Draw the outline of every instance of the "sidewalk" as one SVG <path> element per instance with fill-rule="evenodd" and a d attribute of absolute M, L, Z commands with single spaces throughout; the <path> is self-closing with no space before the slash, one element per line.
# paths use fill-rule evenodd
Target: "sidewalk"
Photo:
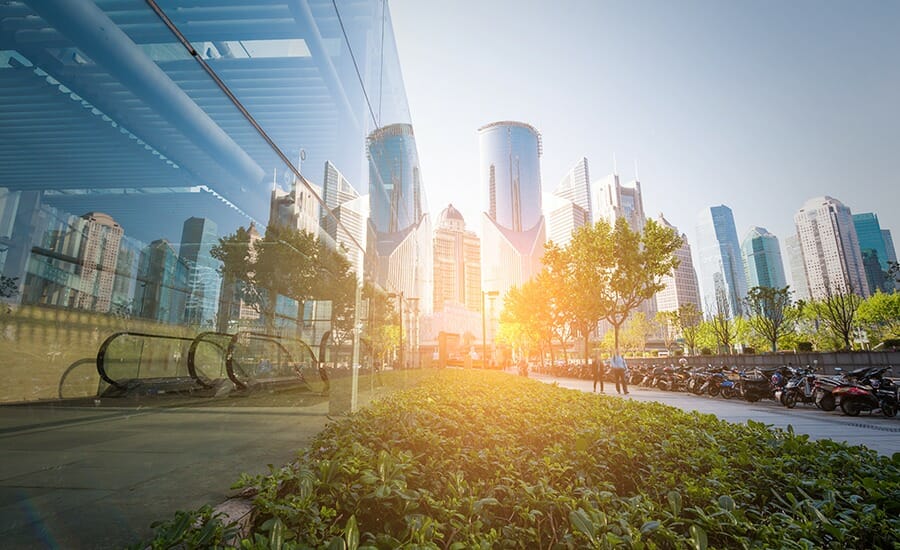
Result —
<path fill-rule="evenodd" d="M 882 454 L 889 456 L 900 451 L 900 418 L 887 418 L 882 415 L 869 415 L 865 413 L 857 417 L 844 416 L 839 409 L 833 412 L 822 411 L 811 405 L 799 405 L 794 409 L 789 409 L 771 400 L 767 400 L 751 403 L 738 399 L 727 400 L 678 392 L 668 392 L 640 387 L 629 386 L 629 395 L 619 397 L 643 401 L 653 401 L 673 406 L 684 410 L 712 414 L 726 421 L 740 423 L 752 420 L 785 429 L 791 425 L 796 433 L 807 434 L 813 439 L 829 439 L 846 442 L 852 445 L 864 445 Z M 531 378 L 548 383 L 556 383 L 561 386 L 586 392 L 592 392 L 592 380 L 557 378 L 548 375 L 532 374 Z M 616 396 L 615 385 L 607 381 L 605 385 L 606 395 Z"/>

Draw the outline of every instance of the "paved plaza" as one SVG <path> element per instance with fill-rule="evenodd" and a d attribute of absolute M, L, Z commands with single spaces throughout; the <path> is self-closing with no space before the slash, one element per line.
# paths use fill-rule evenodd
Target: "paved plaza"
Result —
<path fill-rule="evenodd" d="M 671 392 L 631 386 L 629 395 L 623 397 L 640 401 L 655 401 L 690 411 L 713 414 L 730 422 L 741 423 L 752 420 L 785 429 L 791 425 L 795 432 L 809 435 L 811 439 L 829 439 L 846 442 L 853 445 L 864 445 L 888 456 L 900 451 L 900 418 L 887 418 L 879 414 L 871 415 L 864 413 L 857 417 L 849 417 L 841 413 L 840 408 L 832 412 L 824 412 L 811 405 L 798 405 L 793 409 L 789 409 L 771 400 L 749 403 L 737 398 L 730 400 L 700 396 L 682 392 Z M 531 375 L 535 379 L 550 383 L 557 382 L 560 386 L 587 392 L 592 392 L 592 381 L 567 378 L 557 378 L 541 375 Z M 616 395 L 614 383 L 605 383 L 606 395 Z"/>

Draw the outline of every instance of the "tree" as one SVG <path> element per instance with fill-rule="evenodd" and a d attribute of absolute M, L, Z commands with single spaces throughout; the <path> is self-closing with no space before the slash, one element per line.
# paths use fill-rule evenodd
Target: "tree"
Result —
<path fill-rule="evenodd" d="M 737 327 L 729 311 L 727 298 L 723 292 L 716 292 L 716 299 L 715 310 L 707 312 L 711 330 L 715 336 L 717 347 L 720 353 L 732 354 L 733 346 L 737 337 Z"/>
<path fill-rule="evenodd" d="M 655 316 L 655 322 L 662 337 L 665 348 L 667 352 L 671 350 L 677 336 L 677 325 L 678 311 L 658 311 Z"/>
<path fill-rule="evenodd" d="M 652 336 L 654 329 L 653 323 L 649 320 L 644 312 L 635 312 L 626 322 L 623 328 L 622 338 L 622 342 L 629 351 L 643 353 L 646 348 L 646 341 Z"/>
<path fill-rule="evenodd" d="M 696 355 L 703 317 L 696 305 L 692 303 L 687 303 L 680 306 L 675 317 L 677 329 L 684 341 L 688 349 L 690 355 Z"/>
<path fill-rule="evenodd" d="M 593 226 L 598 242 L 608 241 L 602 247 L 612 252 L 608 257 L 612 262 L 605 266 L 604 280 L 606 284 L 599 286 L 602 317 L 613 326 L 616 350 L 619 350 L 619 331 L 623 324 L 638 306 L 664 288 L 662 278 L 678 267 L 679 261 L 673 253 L 683 244 L 677 232 L 649 219 L 641 232 L 634 231 L 623 218 L 617 218 L 614 228 L 601 221 Z"/>
<path fill-rule="evenodd" d="M 852 337 L 857 311 L 862 301 L 861 297 L 853 293 L 852 291 L 840 291 L 831 293 L 823 300 L 812 302 L 808 305 L 827 330 L 839 340 L 844 350 L 850 350 L 852 346 Z"/>
<path fill-rule="evenodd" d="M 223 287 L 218 317 L 219 324 L 218 330 L 222 332 L 228 332 L 228 322 L 231 316 L 235 300 L 240 301 L 252 308 L 256 313 L 260 313 L 262 298 L 255 283 L 255 266 L 256 252 L 254 248 L 254 243 L 259 237 L 251 223 L 250 228 L 239 227 L 233 234 L 219 238 L 219 243 L 211 249 L 211 255 L 222 263 L 218 269 L 223 279 Z"/>
<path fill-rule="evenodd" d="M 880 340 L 900 338 L 900 293 L 885 294 L 879 291 L 860 303 L 857 313 L 857 318 L 860 323 L 867 327 L 871 339 Z"/>
<path fill-rule="evenodd" d="M 792 307 L 791 292 L 788 286 L 778 289 L 774 288 L 757 286 L 750 289 L 745 302 L 749 316 L 748 321 L 753 330 L 768 342 L 772 352 L 776 352 L 779 339 L 792 330 L 800 313 Z"/>

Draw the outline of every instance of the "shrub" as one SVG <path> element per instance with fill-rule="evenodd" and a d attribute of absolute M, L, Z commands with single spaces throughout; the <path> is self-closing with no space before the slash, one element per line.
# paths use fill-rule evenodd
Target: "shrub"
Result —
<path fill-rule="evenodd" d="M 800 352 L 812 352 L 813 350 L 813 344 L 810 342 L 798 342 L 797 345 L 797 351 Z"/>
<path fill-rule="evenodd" d="M 286 548 L 569 548 L 622 546 L 636 548 L 776 547 L 781 548 L 877 548 L 900 544 L 900 453 L 889 459 L 868 450 L 773 429 L 756 422 L 740 425 L 654 403 L 641 403 L 568 390 L 501 373 L 444 371 L 414 389 L 397 393 L 350 417 L 330 424 L 292 464 L 242 483 L 257 488 L 255 531 L 243 547 L 262 547 L 276 535 Z"/>

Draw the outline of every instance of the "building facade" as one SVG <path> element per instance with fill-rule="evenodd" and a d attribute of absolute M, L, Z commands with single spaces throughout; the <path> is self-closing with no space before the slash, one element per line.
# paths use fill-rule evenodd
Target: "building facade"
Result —
<path fill-rule="evenodd" d="M 215 327 L 221 286 L 220 262 L 212 256 L 212 250 L 218 243 L 218 228 L 214 221 L 205 218 L 193 217 L 184 222 L 179 250 L 180 263 L 187 269 L 187 295 L 184 322 L 190 325 L 210 328 Z"/>
<path fill-rule="evenodd" d="M 480 239 L 474 232 L 466 230 L 463 216 L 451 204 L 442 211 L 434 235 L 433 269 L 434 279 L 434 311 L 441 311 L 449 304 L 461 304 L 471 311 L 481 312 L 481 254 Z"/>
<path fill-rule="evenodd" d="M 586 214 L 587 223 L 592 223 L 593 219 L 591 200 L 591 189 L 589 165 L 587 158 L 582 157 L 575 165 L 563 178 L 553 193 L 555 196 L 566 199 L 581 208 Z"/>
<path fill-rule="evenodd" d="M 744 238 L 741 246 L 747 283 L 748 288 L 761 287 L 780 289 L 787 286 L 779 242 L 776 236 L 765 229 L 760 227 L 752 227 Z"/>
<path fill-rule="evenodd" d="M 742 303 L 747 294 L 747 283 L 737 234 L 731 209 L 723 204 L 703 209 L 698 216 L 697 230 L 697 256 L 699 260 L 700 285 L 703 299 L 704 312 L 708 315 L 724 315 L 730 318 L 742 315 Z"/>
<path fill-rule="evenodd" d="M 482 248 L 485 252 L 482 262 L 482 287 L 486 290 L 499 292 L 502 297 L 512 286 L 520 286 L 540 271 L 546 235 L 545 221 L 542 212 L 542 196 L 540 162 L 542 147 L 540 133 L 530 125 L 522 122 L 500 121 L 479 128 L 480 168 L 482 185 L 485 192 L 485 211 L 482 218 L 483 232 Z"/>
<path fill-rule="evenodd" d="M 855 293 L 865 297 L 869 295 L 869 288 L 858 240 L 850 209 L 836 199 L 827 196 L 809 199 L 794 216 L 795 223 L 804 261 L 810 297 L 816 300 L 824 299 L 835 293 Z"/>
<path fill-rule="evenodd" d="M 680 307 L 690 304 L 694 305 L 698 311 L 702 311 L 699 287 L 691 253 L 691 248 L 686 234 L 681 233 L 682 245 L 675 253 L 675 257 L 679 260 L 679 265 L 673 272 L 663 277 L 661 282 L 666 286 L 656 296 L 657 311 L 678 311 Z M 678 233 L 677 229 L 661 213 L 657 220 L 663 227 L 667 227 Z"/>
<path fill-rule="evenodd" d="M 785 253 L 787 257 L 791 282 L 792 297 L 796 300 L 810 300 L 810 295 L 806 272 L 806 268 L 803 256 L 802 248 L 799 237 L 794 233 L 785 238 Z"/>
<path fill-rule="evenodd" d="M 590 224 L 590 214 L 577 203 L 554 194 L 544 194 L 543 202 L 544 208 L 544 215 L 547 226 L 547 240 L 561 246 L 566 246 L 571 241 L 573 233 L 581 227 Z"/>
<path fill-rule="evenodd" d="M 884 232 L 881 228 L 876 213 L 871 213 L 852 214 L 854 227 L 856 231 L 862 257 L 868 285 L 871 292 L 878 290 L 882 292 L 893 292 L 894 284 L 888 273 L 890 266 L 890 258 L 887 245 L 884 239 Z"/>
<path fill-rule="evenodd" d="M 593 217 L 594 221 L 604 220 L 613 226 L 618 218 L 626 219 L 633 231 L 642 231 L 646 221 L 643 204 L 640 182 L 636 179 L 627 185 L 621 185 L 618 173 L 613 173 L 593 183 Z"/>

